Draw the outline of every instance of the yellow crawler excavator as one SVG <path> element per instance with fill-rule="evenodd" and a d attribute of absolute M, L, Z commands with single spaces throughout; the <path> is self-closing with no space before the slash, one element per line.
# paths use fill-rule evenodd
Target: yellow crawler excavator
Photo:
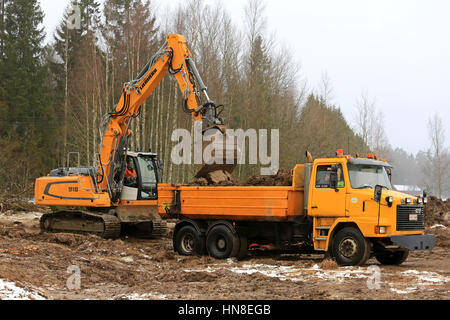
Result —
<path fill-rule="evenodd" d="M 158 235 L 167 233 L 166 224 L 158 214 L 157 207 L 159 175 L 158 170 L 162 166 L 155 153 L 147 152 L 129 152 L 128 141 L 131 135 L 130 124 L 133 119 L 139 116 L 141 107 L 162 80 L 167 73 L 175 76 L 183 97 L 183 109 L 197 121 L 201 121 L 203 130 L 212 129 L 225 134 L 224 120 L 219 117 L 218 107 L 208 96 L 207 89 L 200 76 L 183 35 L 171 34 L 164 45 L 151 59 L 136 78 L 125 85 L 119 101 L 112 112 L 105 115 L 103 119 L 104 132 L 101 141 L 98 160 L 93 167 L 81 168 L 72 168 L 68 167 L 52 170 L 49 175 L 36 179 L 35 188 L 35 202 L 39 205 L 59 207 L 86 208 L 82 210 L 65 210 L 43 215 L 40 222 L 42 231 L 49 232 L 94 233 L 107 238 L 117 238 L 125 228 L 136 228 L 148 235 Z M 236 164 L 228 164 L 222 159 L 214 162 L 224 164 L 202 165 L 197 176 L 205 176 L 219 169 L 230 175 Z M 128 165 L 133 173 L 130 178 L 126 173 Z"/>

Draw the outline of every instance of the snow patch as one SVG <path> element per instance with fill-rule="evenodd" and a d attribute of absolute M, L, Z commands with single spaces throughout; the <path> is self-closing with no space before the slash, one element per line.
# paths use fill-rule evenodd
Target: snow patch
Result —
<path fill-rule="evenodd" d="M 436 224 L 432 226 L 431 225 L 431 229 L 440 228 L 446 229 L 448 228 L 444 225 L 440 224 Z"/>
<path fill-rule="evenodd" d="M 342 267 L 330 270 L 321 268 L 318 264 L 314 264 L 312 267 L 306 268 L 291 266 L 283 266 L 263 264 L 244 264 L 240 266 L 225 263 L 211 266 L 204 269 L 189 270 L 189 269 L 183 271 L 188 272 L 201 272 L 212 273 L 220 270 L 229 271 L 238 274 L 246 274 L 251 275 L 258 274 L 272 278 L 277 278 L 282 281 L 290 280 L 288 281 L 300 282 L 313 281 L 318 279 L 326 281 L 333 281 L 337 283 L 343 283 L 347 280 L 358 279 L 367 279 L 374 276 L 374 271 L 370 265 L 366 267 Z M 399 294 L 409 294 L 425 288 L 430 288 L 430 286 L 443 285 L 450 282 L 450 278 L 435 272 L 423 271 L 419 271 L 411 269 L 397 274 L 398 278 L 398 282 L 388 284 L 390 290 Z M 395 275 L 380 268 L 380 279 L 383 284 L 385 276 L 390 276 Z"/>
<path fill-rule="evenodd" d="M 119 299 L 134 300 L 166 300 L 168 299 L 166 295 L 162 295 L 150 293 L 141 294 L 135 293 L 131 293 L 133 294 L 122 294 L 115 297 Z"/>
<path fill-rule="evenodd" d="M 412 270 L 408 270 L 401 273 L 401 274 L 406 276 L 410 276 L 412 275 L 416 277 L 418 281 L 422 284 L 433 284 L 445 283 L 450 282 L 450 277 L 443 276 L 435 272 L 423 271 Z"/>
<path fill-rule="evenodd" d="M 46 298 L 30 290 L 18 287 L 15 283 L 0 279 L 0 300 L 44 300 Z"/>
<path fill-rule="evenodd" d="M 407 294 L 415 292 L 418 289 L 415 287 L 409 287 L 403 290 L 398 289 L 394 288 L 390 288 L 390 290 L 398 294 Z"/>
<path fill-rule="evenodd" d="M 341 283 L 347 279 L 366 278 L 373 273 L 366 268 L 344 267 L 339 270 L 323 270 L 316 264 L 309 268 L 296 268 L 293 266 L 284 266 L 261 264 L 245 264 L 241 266 L 229 267 L 230 266 L 222 267 L 219 265 L 213 267 L 209 266 L 207 268 L 199 270 L 186 269 L 185 272 L 205 272 L 209 273 L 218 271 L 219 270 L 227 270 L 239 274 L 246 274 L 250 275 L 255 274 L 260 274 L 272 278 L 277 278 L 283 281 L 288 280 L 296 282 L 309 280 L 312 278 L 317 278 L 325 280 L 333 280 Z"/>

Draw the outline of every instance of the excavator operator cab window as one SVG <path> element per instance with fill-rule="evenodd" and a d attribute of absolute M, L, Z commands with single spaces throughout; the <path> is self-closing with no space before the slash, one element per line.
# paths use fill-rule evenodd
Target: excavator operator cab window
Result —
<path fill-rule="evenodd" d="M 124 185 L 128 187 L 138 188 L 137 172 L 135 166 L 133 159 L 133 157 L 127 157 L 126 167 L 125 170 L 125 174 Z"/>
<path fill-rule="evenodd" d="M 157 199 L 157 167 L 155 161 L 152 157 L 146 156 L 138 156 L 137 160 L 139 167 L 140 176 L 139 199 L 146 200 Z"/>

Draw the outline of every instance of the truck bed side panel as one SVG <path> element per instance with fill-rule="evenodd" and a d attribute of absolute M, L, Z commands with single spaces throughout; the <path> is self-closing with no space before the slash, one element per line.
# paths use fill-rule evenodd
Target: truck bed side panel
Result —
<path fill-rule="evenodd" d="M 303 190 L 296 190 L 292 187 L 265 187 L 257 186 L 235 187 L 201 187 L 160 185 L 158 192 L 159 196 L 159 214 L 165 215 L 165 209 L 173 203 L 174 190 L 178 190 L 181 205 L 181 209 L 180 213 L 185 217 L 193 219 L 216 219 L 260 221 L 286 221 L 291 220 L 297 215 L 301 215 L 303 206 Z"/>

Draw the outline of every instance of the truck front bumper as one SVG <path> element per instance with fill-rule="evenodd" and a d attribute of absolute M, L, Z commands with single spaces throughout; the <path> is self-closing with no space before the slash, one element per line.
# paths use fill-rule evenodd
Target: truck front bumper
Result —
<path fill-rule="evenodd" d="M 435 242 L 435 236 L 429 234 L 427 235 L 407 235 L 391 236 L 389 237 L 392 242 L 396 244 L 406 248 L 412 251 L 423 250 L 430 250 L 434 248 Z"/>

